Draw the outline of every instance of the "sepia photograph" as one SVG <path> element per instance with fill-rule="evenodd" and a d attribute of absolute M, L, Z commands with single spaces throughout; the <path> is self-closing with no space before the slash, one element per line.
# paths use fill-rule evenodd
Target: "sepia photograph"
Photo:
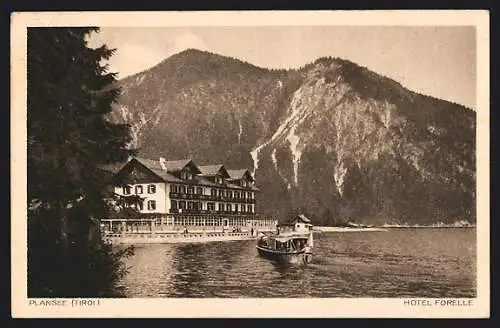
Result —
<path fill-rule="evenodd" d="M 489 264 L 488 69 L 488 13 L 449 11 L 431 13 L 400 12 L 389 25 L 381 13 L 367 11 L 350 13 L 330 12 L 282 12 L 160 13 L 23 13 L 11 16 L 13 36 L 18 30 L 21 39 L 12 43 L 12 133 L 19 136 L 13 162 L 13 246 L 13 293 L 24 316 L 60 311 L 68 316 L 106 316 L 104 307 L 121 316 L 145 316 L 152 311 L 135 313 L 148 304 L 171 304 L 155 316 L 184 316 L 174 308 L 214 305 L 185 316 L 260 316 L 283 316 L 289 303 L 289 316 L 343 316 L 331 303 L 369 311 L 363 314 L 350 310 L 356 316 L 391 316 L 390 302 L 396 302 L 406 316 L 448 316 L 489 316 Z"/>

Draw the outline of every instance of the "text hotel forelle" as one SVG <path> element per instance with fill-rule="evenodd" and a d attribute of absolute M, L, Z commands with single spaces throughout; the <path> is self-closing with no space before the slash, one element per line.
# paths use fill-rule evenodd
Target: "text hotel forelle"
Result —
<path fill-rule="evenodd" d="M 474 306 L 473 299 L 407 299 L 403 301 L 404 305 L 411 306 L 467 306 Z"/>

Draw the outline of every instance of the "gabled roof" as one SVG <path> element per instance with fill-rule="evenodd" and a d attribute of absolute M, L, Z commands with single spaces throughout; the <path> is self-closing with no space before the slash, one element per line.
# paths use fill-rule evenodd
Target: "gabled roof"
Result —
<path fill-rule="evenodd" d="M 217 165 L 208 165 L 200 166 L 198 167 L 201 172 L 200 176 L 214 176 L 220 173 L 226 178 L 229 178 L 230 176 L 224 166 L 225 165 L 219 164 L 215 164 Z"/>
<path fill-rule="evenodd" d="M 254 181 L 254 179 L 252 175 L 249 171 L 248 169 L 239 169 L 235 170 L 227 170 L 228 174 L 229 174 L 231 179 L 242 179 L 245 175 L 249 180 Z"/>
<path fill-rule="evenodd" d="M 160 160 L 155 160 L 137 157 L 134 158 L 140 162 L 140 163 L 151 169 L 162 170 L 164 171 L 164 167 L 169 172 L 174 172 L 179 171 L 186 167 L 186 166 L 190 166 L 195 169 L 195 173 L 198 174 L 200 169 L 195 165 L 191 159 L 187 159 L 175 160 L 160 162 Z"/>
<path fill-rule="evenodd" d="M 292 223 L 300 221 L 304 223 L 311 223 L 311 220 L 307 218 L 307 217 L 302 214 L 298 215 L 292 218 L 290 221 Z"/>
<path fill-rule="evenodd" d="M 166 171 L 161 169 L 162 170 L 154 169 L 150 169 L 151 171 L 160 177 L 167 182 L 180 182 L 184 181 L 180 179 L 171 174 Z"/>

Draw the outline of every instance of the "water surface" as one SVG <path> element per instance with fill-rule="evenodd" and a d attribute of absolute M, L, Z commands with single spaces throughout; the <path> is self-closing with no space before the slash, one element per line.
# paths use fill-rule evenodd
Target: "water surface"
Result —
<path fill-rule="evenodd" d="M 476 297 L 475 275 L 476 247 L 475 229 L 445 229 L 392 229 L 374 232 L 315 233 L 313 262 L 307 266 L 300 267 L 279 265 L 258 256 L 254 241 L 215 242 L 203 244 L 156 244 L 136 246 L 135 255 L 128 260 L 129 273 L 122 281 L 128 297 L 297 297 Z"/>

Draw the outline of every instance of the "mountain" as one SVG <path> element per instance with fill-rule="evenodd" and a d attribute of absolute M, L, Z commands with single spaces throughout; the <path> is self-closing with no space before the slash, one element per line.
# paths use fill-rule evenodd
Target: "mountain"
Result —
<path fill-rule="evenodd" d="M 410 91 L 397 82 L 349 61 L 338 58 L 321 58 L 296 70 L 271 70 L 257 67 L 239 60 L 193 49 L 189 49 L 168 58 L 151 69 L 126 78 L 119 82 L 122 92 L 119 103 L 112 112 L 111 120 L 131 123 L 134 136 L 134 146 L 139 147 L 141 156 L 155 158 L 161 156 L 172 159 L 192 157 L 199 163 L 225 163 L 228 168 L 247 167 L 254 170 L 257 182 L 262 191 L 258 199 L 258 212 L 284 217 L 289 214 L 300 211 L 311 217 L 315 224 L 336 224 L 350 220 L 365 223 L 416 223 L 453 222 L 463 219 L 475 222 L 475 112 L 463 106 Z"/>

